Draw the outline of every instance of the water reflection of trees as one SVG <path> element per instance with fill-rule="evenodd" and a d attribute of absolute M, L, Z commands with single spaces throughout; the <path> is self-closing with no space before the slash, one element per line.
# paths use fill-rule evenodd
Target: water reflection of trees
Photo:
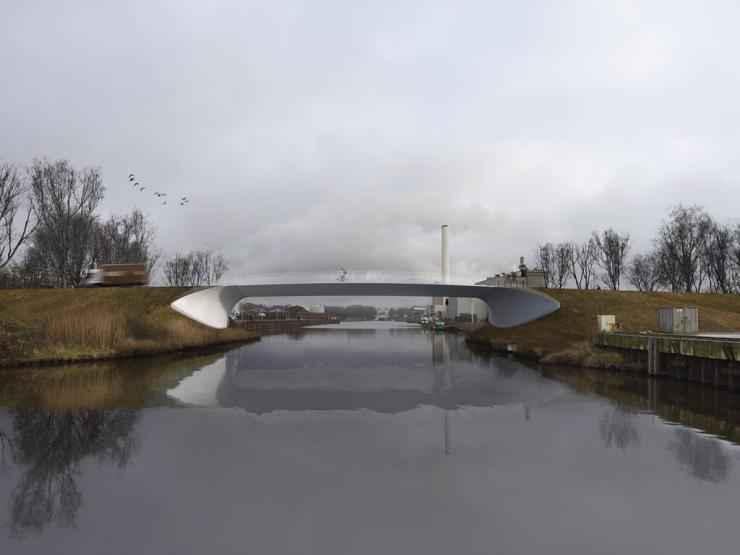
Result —
<path fill-rule="evenodd" d="M 13 413 L 13 438 L 5 436 L 11 457 L 15 463 L 24 469 L 11 496 L 11 504 L 9 528 L 13 536 L 24 537 L 28 532 L 40 534 L 46 525 L 54 523 L 60 526 L 73 526 L 79 509 L 82 504 L 82 495 L 77 483 L 83 461 L 89 457 L 102 462 L 111 462 L 121 469 L 126 465 L 137 448 L 138 441 L 133 428 L 139 414 L 132 410 L 106 410 L 44 411 L 18 410 Z"/>
<path fill-rule="evenodd" d="M 8 462 L 12 457 L 12 442 L 9 436 L 0 428 L 0 473 L 4 471 L 7 467 Z"/>
<path fill-rule="evenodd" d="M 599 429 L 601 437 L 604 442 L 605 447 L 609 448 L 616 445 L 620 450 L 625 451 L 627 447 L 640 447 L 640 441 L 639 433 L 634 422 L 635 413 L 626 408 L 621 406 L 617 406 L 612 410 L 605 413 L 599 421 Z"/>
<path fill-rule="evenodd" d="M 635 373 L 626 374 L 605 372 L 601 370 L 579 369 L 563 367 L 545 366 L 542 374 L 566 384 L 578 392 L 589 395 L 595 393 L 620 405 L 629 407 L 636 412 L 652 412 L 668 422 L 676 423 L 688 428 L 700 429 L 714 436 L 718 436 L 740 445 L 740 393 L 733 391 L 707 388 L 687 381 L 661 380 L 648 379 Z"/>
<path fill-rule="evenodd" d="M 675 432 L 675 439 L 669 442 L 668 447 L 678 461 L 681 468 L 694 477 L 700 480 L 721 483 L 727 478 L 730 466 L 730 460 L 724 450 L 720 441 L 716 439 L 702 436 L 690 430 L 678 428 Z"/>

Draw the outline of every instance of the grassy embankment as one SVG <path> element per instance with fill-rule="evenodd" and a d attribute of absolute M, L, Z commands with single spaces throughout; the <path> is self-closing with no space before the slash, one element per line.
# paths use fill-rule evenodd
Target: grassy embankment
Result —
<path fill-rule="evenodd" d="M 0 290 L 0 366 L 28 363 L 118 358 L 183 350 L 249 339 L 253 335 L 240 329 L 213 330 L 192 321 L 172 310 L 168 304 L 188 292 L 188 288 L 160 287 L 132 288 L 25 290 Z"/>
<path fill-rule="evenodd" d="M 698 306 L 700 331 L 705 332 L 713 331 L 740 332 L 740 295 L 669 293 L 661 292 L 649 293 L 622 291 L 548 289 L 543 291 L 560 302 L 560 310 L 542 319 L 510 329 L 498 329 L 485 324 L 472 324 L 464 327 L 470 341 L 506 351 L 508 344 L 517 344 L 517 354 L 548 364 L 563 364 L 595 368 L 610 368 L 629 367 L 618 353 L 602 351 L 593 347 L 593 337 L 596 331 L 596 314 L 614 314 L 622 326 L 621 331 L 637 332 L 657 329 L 657 308 L 669 306 Z"/>

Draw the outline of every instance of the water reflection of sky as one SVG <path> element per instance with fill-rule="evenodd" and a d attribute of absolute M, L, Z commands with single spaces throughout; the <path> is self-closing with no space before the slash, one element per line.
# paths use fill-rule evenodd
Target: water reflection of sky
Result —
<path fill-rule="evenodd" d="M 412 367 L 390 364 L 396 339 L 382 332 L 351 337 L 354 347 L 340 350 L 337 335 L 309 333 L 299 340 L 278 337 L 236 349 L 195 369 L 184 369 L 177 380 L 163 382 L 170 398 L 184 407 L 43 410 L 26 407 L 0 409 L 0 552 L 5 553 L 245 553 L 636 553 L 641 552 L 732 553 L 740 537 L 735 521 L 740 504 L 739 452 L 732 444 L 688 427 L 671 424 L 631 403 L 613 401 L 552 379 L 520 363 L 471 351 L 454 335 L 417 333 L 399 343 Z M 309 365 L 295 366 L 299 353 L 310 353 Z M 339 369 L 358 378 L 335 381 Z"/>

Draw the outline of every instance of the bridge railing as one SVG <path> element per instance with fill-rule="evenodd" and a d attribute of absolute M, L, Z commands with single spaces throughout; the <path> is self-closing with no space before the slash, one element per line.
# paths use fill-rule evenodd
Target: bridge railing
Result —
<path fill-rule="evenodd" d="M 225 276 L 218 285 L 290 284 L 319 283 L 334 283 L 338 282 L 355 283 L 408 283 L 412 284 L 425 283 L 444 283 L 456 285 L 474 285 L 489 278 L 493 274 L 485 272 L 459 273 L 451 273 L 445 276 L 440 272 L 409 271 L 365 270 L 361 271 L 340 269 L 329 271 L 308 271 L 235 274 Z"/>

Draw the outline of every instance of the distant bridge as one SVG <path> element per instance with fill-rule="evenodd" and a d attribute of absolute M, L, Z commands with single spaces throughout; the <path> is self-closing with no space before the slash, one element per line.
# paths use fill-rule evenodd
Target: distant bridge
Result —
<path fill-rule="evenodd" d="M 170 305 L 173 309 L 190 318 L 210 327 L 221 329 L 228 327 L 230 312 L 237 303 L 244 298 L 310 296 L 327 297 L 331 296 L 422 297 L 443 297 L 476 298 L 481 300 L 488 306 L 488 320 L 493 326 L 506 328 L 536 320 L 559 309 L 560 305 L 556 300 L 534 289 L 523 287 L 505 287 L 476 284 L 486 278 L 486 274 L 444 274 L 437 272 L 339 271 L 325 272 L 298 272 L 249 274 L 224 278 L 217 286 L 197 291 L 180 298 Z"/>

